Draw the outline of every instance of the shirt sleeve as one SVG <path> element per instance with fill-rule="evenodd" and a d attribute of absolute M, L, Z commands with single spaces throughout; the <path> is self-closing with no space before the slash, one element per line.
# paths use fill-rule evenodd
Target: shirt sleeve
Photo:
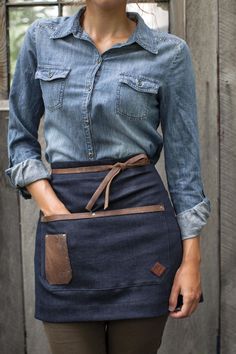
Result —
<path fill-rule="evenodd" d="M 25 199 L 29 199 L 33 197 L 24 186 L 42 178 L 50 179 L 50 174 L 45 165 L 41 159 L 41 147 L 38 140 L 38 131 L 40 120 L 44 112 L 44 106 L 41 89 L 39 81 L 34 78 L 37 62 L 35 39 L 36 19 L 28 28 L 25 34 L 23 42 L 18 55 L 15 70 L 9 95 L 9 115 L 7 140 L 8 148 L 8 168 L 4 171 L 9 180 L 11 186 L 16 188 Z"/>
<path fill-rule="evenodd" d="M 163 144 L 165 167 L 168 187 L 177 220 L 181 230 L 182 239 L 199 236 L 203 227 L 206 223 L 211 211 L 211 204 L 209 199 L 205 194 L 201 174 L 197 107 L 195 81 L 195 77 L 190 50 L 185 40 L 180 39 L 180 42 L 176 45 L 174 57 L 169 66 L 166 80 L 162 88 L 160 103 L 160 119 L 163 136 Z"/>

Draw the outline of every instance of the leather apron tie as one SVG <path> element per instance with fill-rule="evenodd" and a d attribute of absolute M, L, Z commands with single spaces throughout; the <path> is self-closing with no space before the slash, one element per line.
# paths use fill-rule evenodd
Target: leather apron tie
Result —
<path fill-rule="evenodd" d="M 147 155 L 143 153 L 141 153 L 130 158 L 124 162 L 117 162 L 114 164 L 100 165 L 94 166 L 86 166 L 67 168 L 62 168 L 52 169 L 52 173 L 74 173 L 102 171 L 110 169 L 109 173 L 106 175 L 90 199 L 85 208 L 89 211 L 92 211 L 93 206 L 98 198 L 105 189 L 104 210 L 108 208 L 109 204 L 109 195 L 111 183 L 114 177 L 118 174 L 123 170 L 127 168 L 146 165 L 150 163 L 150 161 Z"/>

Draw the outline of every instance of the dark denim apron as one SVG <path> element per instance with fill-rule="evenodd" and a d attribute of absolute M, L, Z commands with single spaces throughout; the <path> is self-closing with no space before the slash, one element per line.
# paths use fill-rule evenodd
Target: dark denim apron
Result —
<path fill-rule="evenodd" d="M 35 271 L 35 318 L 51 322 L 66 322 L 125 319 L 157 316 L 168 313 L 169 297 L 174 277 L 182 259 L 182 240 L 179 226 L 167 191 L 154 164 L 148 163 L 138 166 L 123 166 L 131 157 L 120 159 L 117 167 L 98 171 L 76 173 L 68 169 L 86 166 L 114 165 L 118 162 L 113 159 L 90 161 L 56 162 L 51 164 L 52 171 L 50 183 L 58 197 L 72 214 L 43 216 L 40 210 L 36 232 L 34 261 Z M 110 177 L 109 193 L 103 187 L 108 184 L 108 172 Z M 65 172 L 54 173 L 58 168 Z M 140 156 L 142 161 L 144 153 L 133 157 Z"/>

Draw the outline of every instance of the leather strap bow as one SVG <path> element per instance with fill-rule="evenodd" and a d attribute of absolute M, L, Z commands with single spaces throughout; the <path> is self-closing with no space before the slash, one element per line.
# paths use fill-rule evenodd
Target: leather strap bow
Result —
<path fill-rule="evenodd" d="M 146 154 L 142 153 L 132 157 L 126 161 L 124 162 L 117 162 L 113 165 L 112 166 L 110 171 L 109 172 L 102 181 L 96 190 L 87 204 L 85 208 L 90 212 L 92 208 L 98 198 L 104 190 L 105 188 L 105 193 L 104 210 L 108 208 L 109 202 L 109 198 L 110 186 L 113 179 L 119 172 L 129 167 L 142 166 L 150 163 L 150 161 Z"/>

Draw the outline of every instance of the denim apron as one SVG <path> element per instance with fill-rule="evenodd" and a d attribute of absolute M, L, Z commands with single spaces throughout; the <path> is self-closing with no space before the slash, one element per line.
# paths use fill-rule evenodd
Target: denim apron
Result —
<path fill-rule="evenodd" d="M 174 277 L 181 262 L 183 249 L 180 229 L 168 193 L 154 164 L 150 162 L 145 153 L 117 160 L 113 158 L 93 161 L 67 161 L 51 163 L 51 178 L 50 183 L 57 196 L 69 210 L 70 214 L 44 216 L 40 210 L 36 231 L 34 260 L 35 274 L 35 319 L 52 322 L 67 322 L 123 319 L 159 316 L 168 312 L 169 298 Z"/>

